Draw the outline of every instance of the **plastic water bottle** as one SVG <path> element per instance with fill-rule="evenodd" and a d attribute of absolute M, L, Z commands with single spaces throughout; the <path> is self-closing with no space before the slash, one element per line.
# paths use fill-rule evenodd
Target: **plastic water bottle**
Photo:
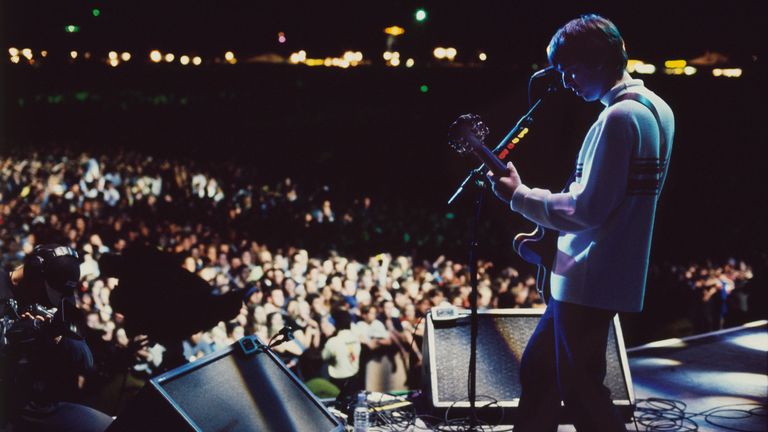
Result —
<path fill-rule="evenodd" d="M 361 391 L 358 395 L 357 402 L 355 406 L 353 418 L 354 426 L 354 432 L 367 432 L 369 425 L 369 412 L 366 397 L 365 391 Z"/>

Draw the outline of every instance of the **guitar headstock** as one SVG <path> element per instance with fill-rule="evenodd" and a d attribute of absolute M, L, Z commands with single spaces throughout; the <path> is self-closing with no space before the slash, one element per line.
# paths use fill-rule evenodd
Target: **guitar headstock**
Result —
<path fill-rule="evenodd" d="M 484 146 L 483 142 L 489 133 L 489 130 L 478 114 L 465 114 L 458 117 L 449 128 L 448 135 L 449 143 L 454 150 L 461 154 L 477 151 Z"/>

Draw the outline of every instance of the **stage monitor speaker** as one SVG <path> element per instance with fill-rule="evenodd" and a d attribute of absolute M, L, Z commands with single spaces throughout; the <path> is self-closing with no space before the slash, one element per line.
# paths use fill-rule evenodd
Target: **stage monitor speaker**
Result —
<path fill-rule="evenodd" d="M 107 432 L 150 431 L 222 431 L 232 432 L 247 431 L 293 431 L 297 432 L 344 431 L 343 426 L 274 353 L 266 349 L 262 341 L 254 336 L 248 336 L 225 349 L 208 355 L 194 362 L 175 369 L 150 380 L 136 397 L 111 425 Z"/>
<path fill-rule="evenodd" d="M 520 363 L 523 351 L 544 311 L 543 307 L 532 309 L 497 309 L 479 313 L 476 377 L 476 406 L 486 406 L 491 399 L 497 401 L 489 409 L 499 408 L 514 418 L 520 395 Z M 423 388 L 433 409 L 437 410 L 469 408 L 468 393 L 468 377 L 470 349 L 470 318 L 467 312 L 458 313 L 450 309 L 434 309 L 427 316 L 426 330 L 423 342 Z M 610 389 L 613 401 L 625 419 L 630 419 L 634 409 L 634 394 L 618 315 L 610 329 L 606 355 L 607 371 L 604 383 Z"/>

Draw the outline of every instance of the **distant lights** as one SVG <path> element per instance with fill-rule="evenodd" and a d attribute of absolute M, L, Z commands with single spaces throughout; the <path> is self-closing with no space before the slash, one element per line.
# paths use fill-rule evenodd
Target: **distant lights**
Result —
<path fill-rule="evenodd" d="M 397 36 L 401 35 L 405 33 L 405 29 L 401 27 L 394 25 L 396 26 L 391 26 L 384 29 L 384 33 L 388 34 L 392 36 Z"/>
<path fill-rule="evenodd" d="M 414 15 L 416 20 L 419 22 L 422 22 L 426 20 L 428 16 L 426 10 L 421 8 L 416 10 Z"/>
<path fill-rule="evenodd" d="M 108 58 L 111 60 L 117 60 L 118 56 L 118 53 L 115 51 L 110 51 L 108 54 Z"/>
<path fill-rule="evenodd" d="M 278 42 L 282 44 L 286 42 L 287 40 L 284 32 L 279 32 L 278 35 Z"/>
<path fill-rule="evenodd" d="M 487 60 L 487 54 L 483 52 L 480 52 L 478 55 L 479 60 L 484 62 L 485 61 Z"/>
<path fill-rule="evenodd" d="M 697 71 L 697 70 L 695 67 L 691 66 L 687 66 L 683 68 L 683 70 L 684 74 L 688 76 L 694 75 Z"/>
<path fill-rule="evenodd" d="M 655 65 L 644 63 L 643 61 L 635 59 L 629 59 L 626 66 L 627 72 L 632 73 L 647 74 L 651 74 L 655 73 L 656 69 Z"/>
<path fill-rule="evenodd" d="M 457 54 L 457 49 L 450 47 L 446 48 L 442 47 L 436 47 L 433 51 L 434 57 L 440 60 L 445 59 L 450 60 L 448 61 L 453 61 Z"/>
<path fill-rule="evenodd" d="M 125 52 L 121 53 L 120 57 L 123 62 L 127 62 L 130 61 L 131 57 L 132 57 L 130 53 L 128 52 Z"/>
<path fill-rule="evenodd" d="M 96 8 L 93 8 L 91 12 L 94 17 L 98 17 L 102 14 L 101 13 L 100 9 Z"/>
<path fill-rule="evenodd" d="M 410 68 L 414 66 L 415 62 L 413 58 L 408 58 L 405 65 L 406 65 L 407 68 Z"/>
<path fill-rule="evenodd" d="M 400 53 L 396 51 L 390 52 L 391 51 L 386 51 L 383 53 L 383 57 L 386 62 L 387 66 L 390 66 L 395 67 L 399 66 L 401 61 L 400 58 Z"/>
<path fill-rule="evenodd" d="M 18 64 L 20 61 L 20 57 L 17 55 L 13 55 L 12 57 L 11 55 L 10 61 L 15 64 Z"/>
<path fill-rule="evenodd" d="M 190 62 L 190 57 L 186 55 L 182 55 L 179 60 L 181 64 L 185 66 L 189 64 Z"/>
<path fill-rule="evenodd" d="M 233 52 L 231 51 L 227 51 L 224 56 L 225 60 L 229 63 L 231 64 L 235 64 L 237 61 Z"/>
<path fill-rule="evenodd" d="M 71 50 L 69 54 L 72 60 L 77 59 L 78 55 L 78 52 L 73 50 L 72 52 Z"/>
<path fill-rule="evenodd" d="M 164 55 L 164 60 L 169 63 L 173 62 L 175 58 L 175 55 L 172 53 L 168 53 Z"/>
<path fill-rule="evenodd" d="M 23 56 L 24 57 L 28 60 L 31 60 L 33 56 L 32 50 L 29 48 L 24 48 L 21 52 Z"/>
<path fill-rule="evenodd" d="M 318 66 L 333 67 L 338 67 L 344 69 L 351 67 L 358 66 L 363 60 L 363 54 L 359 51 L 345 51 L 341 57 L 308 58 L 305 49 L 291 54 L 288 61 L 292 64 L 303 64 L 312 67 Z"/>
<path fill-rule="evenodd" d="M 422 84 L 419 89 L 421 93 L 426 93 L 430 90 L 429 89 L 428 85 L 424 84 Z"/>
<path fill-rule="evenodd" d="M 8 50 L 10 56 L 18 56 L 20 52 L 17 48 L 14 47 L 10 47 Z"/>
<path fill-rule="evenodd" d="M 47 57 L 48 53 L 48 51 L 46 50 L 42 50 L 41 53 L 40 53 L 43 58 Z"/>
<path fill-rule="evenodd" d="M 685 60 L 668 60 L 664 62 L 664 64 L 665 68 L 670 69 L 682 69 L 686 67 L 687 63 Z"/>
<path fill-rule="evenodd" d="M 151 61 L 155 63 L 160 63 L 158 62 L 162 61 L 162 55 L 159 50 L 155 50 L 151 51 L 149 56 Z"/>
<path fill-rule="evenodd" d="M 70 33 L 76 33 L 80 31 L 80 27 L 79 26 L 70 24 L 70 25 L 65 26 L 65 32 Z"/>
<path fill-rule="evenodd" d="M 198 66 L 202 64 L 202 59 L 200 56 L 196 56 L 192 58 L 192 61 L 193 65 Z"/>
<path fill-rule="evenodd" d="M 741 77 L 743 72 L 741 68 L 726 68 L 724 69 L 718 68 L 712 70 L 713 76 L 718 77 L 738 78 Z"/>
<path fill-rule="evenodd" d="M 113 58 L 110 58 L 108 62 L 109 65 L 113 67 L 114 67 L 118 66 L 120 62 L 117 57 Z"/>

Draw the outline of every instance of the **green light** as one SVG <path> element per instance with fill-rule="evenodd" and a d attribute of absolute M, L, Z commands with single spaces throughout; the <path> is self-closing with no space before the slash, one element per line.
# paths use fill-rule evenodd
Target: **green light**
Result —
<path fill-rule="evenodd" d="M 68 25 L 65 27 L 65 31 L 68 33 L 76 33 L 80 31 L 80 27 L 76 25 Z"/>
<path fill-rule="evenodd" d="M 426 20 L 427 18 L 427 12 L 423 9 L 418 9 L 415 13 L 415 17 L 418 22 L 422 22 Z"/>
<path fill-rule="evenodd" d="M 420 91 L 423 93 L 424 93 L 428 92 L 429 88 L 426 84 L 422 84 L 420 87 Z"/>
<path fill-rule="evenodd" d="M 92 15 L 95 17 L 99 17 L 101 13 L 100 9 L 96 8 L 92 9 Z"/>

